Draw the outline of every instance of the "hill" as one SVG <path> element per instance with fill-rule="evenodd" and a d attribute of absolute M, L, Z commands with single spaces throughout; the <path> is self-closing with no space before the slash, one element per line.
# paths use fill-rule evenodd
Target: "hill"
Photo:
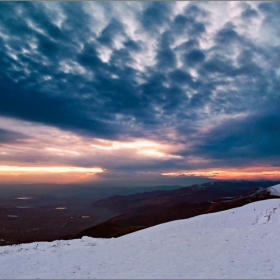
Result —
<path fill-rule="evenodd" d="M 267 181 L 258 182 L 254 181 L 235 181 L 233 182 L 226 181 L 204 183 L 200 185 L 195 185 L 175 190 L 147 192 L 124 196 L 114 196 L 97 201 L 91 206 L 98 211 L 108 211 L 112 213 L 119 213 L 119 215 L 84 230 L 75 235 L 67 237 L 71 239 L 85 236 L 104 238 L 117 237 L 142 229 L 163 223 L 180 219 L 184 219 L 203 214 L 216 212 L 242 206 L 252 202 L 268 199 L 276 197 L 265 189 L 273 184 L 273 182 Z"/>
<path fill-rule="evenodd" d="M 215 213 L 202 215 L 188 219 L 174 221 L 156 226 L 117 238 L 101 239 L 86 237 L 80 239 L 65 241 L 44 242 L 0 247 L 1 278 L 108 278 L 134 278 L 254 278 L 280 278 L 280 270 L 279 263 L 280 253 L 277 249 L 280 245 L 279 235 L 280 217 L 280 198 L 251 203 L 241 207 Z M 268 189 L 271 194 L 280 196 L 280 185 Z"/>

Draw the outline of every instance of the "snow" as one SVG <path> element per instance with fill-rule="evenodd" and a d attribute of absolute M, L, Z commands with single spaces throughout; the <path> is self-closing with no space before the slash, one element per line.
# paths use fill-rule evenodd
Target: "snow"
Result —
<path fill-rule="evenodd" d="M 280 240 L 279 236 L 280 220 L 280 199 L 270 199 L 245 205 L 245 206 L 220 212 L 198 216 L 188 219 L 175 221 L 159 225 L 118 238 L 106 239 L 101 239 L 86 237 L 68 241 L 38 242 L 27 244 L 0 247 L 0 278 L 49 278 L 84 278 L 168 278 L 276 278 L 280 279 Z"/>
<path fill-rule="evenodd" d="M 280 184 L 273 186 L 268 188 L 269 191 L 271 195 L 278 196 L 280 196 Z"/>

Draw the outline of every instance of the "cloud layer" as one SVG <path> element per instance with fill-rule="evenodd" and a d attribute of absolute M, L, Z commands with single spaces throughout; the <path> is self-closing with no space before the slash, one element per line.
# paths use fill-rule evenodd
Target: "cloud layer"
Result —
<path fill-rule="evenodd" d="M 1 2 L 0 7 L 0 114 L 2 121 L 0 127 L 1 163 L 56 164 L 65 164 L 79 166 L 98 166 L 107 170 L 101 176 L 123 172 L 172 172 L 178 170 L 193 170 L 218 167 L 279 166 L 280 113 L 278 107 L 280 103 L 280 3 L 273 2 L 111 2 Z M 50 134 L 55 129 L 80 141 L 80 145 L 70 140 L 61 143 Z M 67 153 L 57 159 L 52 156 L 52 152 L 62 150 L 64 145 L 75 154 Z M 148 141 L 151 146 L 128 148 L 120 143 L 133 144 Z M 44 142 L 36 132 L 36 127 L 45 131 Z M 12 152 L 7 143 L 21 149 L 20 153 Z M 35 151 L 32 155 L 22 152 L 27 146 Z M 19 124 L 23 121 L 29 128 L 22 132 Z M 114 145 L 121 145 L 116 149 L 106 149 Z"/>

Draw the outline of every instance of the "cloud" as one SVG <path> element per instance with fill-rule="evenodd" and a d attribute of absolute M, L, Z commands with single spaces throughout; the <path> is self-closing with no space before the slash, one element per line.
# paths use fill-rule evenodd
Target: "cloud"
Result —
<path fill-rule="evenodd" d="M 23 139 L 27 139 L 28 137 L 23 134 L 15 132 L 0 128 L 0 143 L 16 143 Z"/>
<path fill-rule="evenodd" d="M 122 24 L 117 20 L 116 19 L 112 19 L 110 23 L 103 29 L 101 33 L 97 39 L 97 41 L 104 45 L 109 47 L 113 47 L 114 41 L 115 36 L 119 34 L 123 34 L 124 32 Z"/>
<path fill-rule="evenodd" d="M 172 50 L 171 49 L 167 47 L 163 47 L 162 49 L 158 51 L 157 56 L 157 67 L 160 69 L 172 68 L 176 67 L 176 57 Z"/>
<path fill-rule="evenodd" d="M 249 4 L 248 6 L 242 13 L 242 18 L 246 19 L 250 19 L 256 17 L 258 17 L 259 16 L 257 11 L 254 8 L 253 10 Z"/>
<path fill-rule="evenodd" d="M 190 158 L 199 158 L 202 166 L 214 164 L 250 164 L 258 161 L 273 165 L 278 161 L 277 126 L 279 113 L 273 106 L 279 103 L 280 76 L 279 53 L 279 4 L 272 2 L 257 2 L 239 3 L 231 2 L 165 3 L 161 2 L 117 3 L 78 2 L 74 3 L 22 2 L 16 3 L 2 2 L 0 6 L 0 79 L 1 86 L 0 103 L 0 116 L 50 127 L 87 139 L 101 139 L 111 141 L 134 141 L 141 139 L 171 144 L 179 148 L 172 153 L 183 158 L 156 158 L 162 151 L 154 152 L 155 159 L 149 161 L 145 158 L 120 163 L 119 167 L 102 161 L 103 168 L 145 170 L 173 170 L 184 165 L 189 169 L 197 165 Z M 67 155 L 64 161 L 81 165 L 83 161 L 90 165 L 92 161 L 83 157 L 78 160 Z M 2 138 L 13 143 L 22 136 L 1 131 Z M 268 129 L 270 122 L 274 123 L 273 129 Z M 23 156 L 22 160 L 36 160 Z M 63 148 L 58 144 L 54 149 Z M 272 143 L 265 147 L 264 142 Z M 23 133 L 11 128 L 16 133 Z"/>
<path fill-rule="evenodd" d="M 193 66 L 204 61 L 205 57 L 205 56 L 204 52 L 198 49 L 194 49 L 185 55 L 185 60 L 186 66 Z"/>
<path fill-rule="evenodd" d="M 224 161 L 228 160 L 227 165 L 233 165 L 237 163 L 240 165 L 245 165 L 252 164 L 255 162 L 264 163 L 268 162 L 277 164 L 280 153 L 280 145 L 278 140 L 280 136 L 280 128 L 279 124 L 280 118 L 276 106 L 271 106 L 270 109 L 261 110 L 251 113 L 246 116 L 226 120 L 200 136 L 200 143 L 194 146 L 198 155 Z"/>
<path fill-rule="evenodd" d="M 170 73 L 170 77 L 172 81 L 172 83 L 183 84 L 191 84 L 193 82 L 192 77 L 191 75 L 182 70 L 176 69 L 176 70 Z"/>
<path fill-rule="evenodd" d="M 154 3 L 149 3 L 147 8 L 140 14 L 141 22 L 144 28 L 149 31 L 156 32 L 159 28 L 168 23 L 170 14 L 170 9 L 172 9 L 172 4 L 171 4 L 167 2 L 152 2 Z"/>

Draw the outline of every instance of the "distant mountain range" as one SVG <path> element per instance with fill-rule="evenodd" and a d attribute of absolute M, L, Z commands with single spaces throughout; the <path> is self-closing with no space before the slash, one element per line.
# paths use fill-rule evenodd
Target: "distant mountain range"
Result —
<path fill-rule="evenodd" d="M 38 193 L 26 192 L 24 196 L 18 196 L 15 191 L 12 196 L 0 196 L 0 246 L 38 241 L 51 241 L 61 239 L 71 239 L 86 236 L 106 238 L 117 237 L 139 230 L 174 220 L 184 219 L 203 214 L 234 208 L 255 201 L 272 198 L 273 196 L 266 192 L 266 188 L 280 183 L 273 181 L 249 181 L 240 180 L 236 181 L 216 181 L 184 187 L 176 186 L 163 186 L 139 188 L 118 188 L 111 188 L 103 190 L 100 188 L 92 190 L 90 188 L 85 190 L 73 189 L 66 195 L 66 189 L 53 194 L 48 193 L 44 194 L 42 190 Z"/>

